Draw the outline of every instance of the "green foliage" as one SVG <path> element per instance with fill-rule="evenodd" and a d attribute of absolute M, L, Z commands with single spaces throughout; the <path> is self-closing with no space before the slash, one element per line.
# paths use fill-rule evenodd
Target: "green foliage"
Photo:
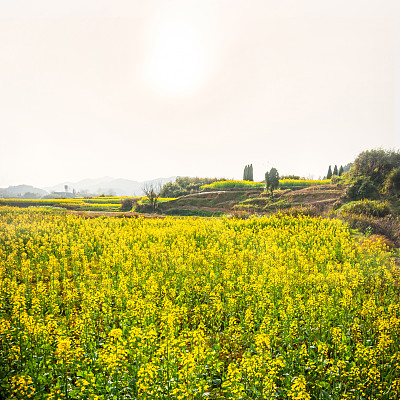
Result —
<path fill-rule="evenodd" d="M 338 168 L 336 164 L 334 167 L 333 174 L 334 175 L 338 176 L 339 174 Z"/>
<path fill-rule="evenodd" d="M 384 192 L 387 194 L 392 194 L 398 196 L 400 196 L 400 168 L 397 168 L 392 170 L 386 178 L 384 184 Z"/>
<path fill-rule="evenodd" d="M 204 185 L 212 184 L 214 182 L 226 180 L 223 178 L 216 178 L 182 177 L 178 177 L 174 183 L 169 182 L 164 185 L 160 193 L 161 197 L 172 197 L 174 198 L 184 196 L 192 193 L 196 193 L 200 191 L 200 188 Z"/>
<path fill-rule="evenodd" d="M 253 181 L 253 168 L 252 164 L 248 164 L 250 165 L 246 165 L 244 169 L 243 178 L 244 181 Z"/>
<path fill-rule="evenodd" d="M 367 176 L 360 176 L 353 180 L 348 188 L 347 187 L 346 195 L 349 200 L 374 199 L 379 197 L 378 189 L 371 179 Z"/>
<path fill-rule="evenodd" d="M 343 205 L 339 210 L 335 211 L 339 214 L 347 213 L 359 215 L 365 215 L 379 217 L 384 217 L 391 214 L 390 204 L 386 201 L 382 202 L 383 201 L 375 201 L 367 199 L 363 199 L 365 200 L 355 201 Z"/>
<path fill-rule="evenodd" d="M 354 166 L 352 170 L 352 177 L 365 176 L 370 178 L 377 188 L 381 188 L 385 180 L 392 170 L 400 168 L 400 153 L 395 151 L 388 151 L 381 149 L 375 150 L 365 151 L 359 154 L 354 162 Z"/>
<path fill-rule="evenodd" d="M 279 187 L 279 174 L 276 168 L 271 168 L 271 170 L 265 174 L 265 179 L 267 190 L 270 190 L 271 194 L 273 194 L 273 191 Z"/>
<path fill-rule="evenodd" d="M 342 176 L 338 175 L 332 175 L 330 182 L 333 185 L 339 185 L 343 183 L 343 184 L 348 183 L 348 182 L 342 174 Z"/>
<path fill-rule="evenodd" d="M 121 205 L 120 210 L 125 212 L 126 211 L 131 211 L 136 203 L 136 202 L 134 199 L 130 198 L 125 198 L 121 200 Z"/>
<path fill-rule="evenodd" d="M 342 176 L 343 172 L 344 174 L 344 169 L 342 165 L 341 165 L 339 169 L 339 176 Z"/>
<path fill-rule="evenodd" d="M 300 180 L 300 176 L 294 175 L 282 175 L 284 176 L 280 176 L 280 180 Z"/>
<path fill-rule="evenodd" d="M 138 213 L 150 213 L 154 212 L 154 210 L 151 204 L 147 201 L 143 201 L 136 203 L 135 208 L 132 210 Z"/>

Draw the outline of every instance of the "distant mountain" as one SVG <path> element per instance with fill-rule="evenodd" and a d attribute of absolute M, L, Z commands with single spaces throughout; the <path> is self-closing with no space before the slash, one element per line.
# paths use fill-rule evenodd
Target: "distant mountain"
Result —
<path fill-rule="evenodd" d="M 42 189 L 28 185 L 18 185 L 16 186 L 10 186 L 7 188 L 0 188 L 0 197 L 22 197 L 31 198 L 40 197 L 45 195 L 49 193 L 48 192 Z"/>
<path fill-rule="evenodd" d="M 74 189 L 77 192 L 83 192 L 89 194 L 98 195 L 102 194 L 120 196 L 143 196 L 143 186 L 147 183 L 159 184 L 163 185 L 168 182 L 175 182 L 176 177 L 162 178 L 146 181 L 139 182 L 126 179 L 109 177 L 101 177 L 103 178 L 91 179 L 86 179 L 76 182 L 65 182 L 44 188 L 50 193 L 53 192 L 64 192 L 66 184 L 68 187 L 67 191 L 71 193 Z"/>

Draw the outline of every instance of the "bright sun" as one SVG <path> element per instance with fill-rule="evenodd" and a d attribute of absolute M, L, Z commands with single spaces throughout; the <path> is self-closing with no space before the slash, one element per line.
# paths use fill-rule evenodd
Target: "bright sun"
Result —
<path fill-rule="evenodd" d="M 147 83 L 158 93 L 165 96 L 182 96 L 194 91 L 199 88 L 209 73 L 210 63 L 210 54 L 206 54 L 208 49 L 200 28 L 193 21 L 181 17 L 165 18 L 158 22 L 151 36 L 148 58 L 145 74 Z"/>

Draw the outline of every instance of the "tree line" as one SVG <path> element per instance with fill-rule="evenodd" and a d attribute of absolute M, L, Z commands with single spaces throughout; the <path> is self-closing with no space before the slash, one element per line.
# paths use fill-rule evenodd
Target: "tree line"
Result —
<path fill-rule="evenodd" d="M 326 179 L 331 179 L 333 175 L 338 176 L 342 176 L 344 172 L 344 167 L 341 165 L 339 169 L 338 169 L 337 165 L 335 165 L 333 171 L 331 165 L 330 164 L 328 170 L 326 177 L 323 178 Z"/>

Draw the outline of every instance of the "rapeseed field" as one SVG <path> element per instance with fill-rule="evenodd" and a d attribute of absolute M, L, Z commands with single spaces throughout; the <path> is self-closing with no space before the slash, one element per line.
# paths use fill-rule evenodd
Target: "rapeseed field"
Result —
<path fill-rule="evenodd" d="M 155 219 L 83 218 L 52 210 L 0 207 L 0 398 L 19 399 L 289 399 L 398 399 L 400 395 L 400 340 L 399 267 L 380 241 L 355 243 L 348 227 L 340 221 L 301 216 L 279 215 L 246 220 L 174 218 Z"/>

